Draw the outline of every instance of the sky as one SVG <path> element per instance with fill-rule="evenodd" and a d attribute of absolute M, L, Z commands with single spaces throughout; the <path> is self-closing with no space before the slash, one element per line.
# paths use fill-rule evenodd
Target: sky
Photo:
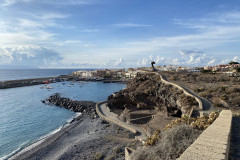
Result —
<path fill-rule="evenodd" d="M 240 0 L 0 0 L 0 69 L 3 68 L 122 68 L 150 66 L 151 61 L 155 61 L 156 65 L 198 66 L 208 66 L 220 64 L 225 64 L 231 61 L 240 61 Z"/>

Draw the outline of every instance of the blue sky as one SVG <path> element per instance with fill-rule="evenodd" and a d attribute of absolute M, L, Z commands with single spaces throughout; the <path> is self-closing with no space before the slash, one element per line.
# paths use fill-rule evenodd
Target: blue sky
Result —
<path fill-rule="evenodd" d="M 236 0 L 136 0 L 40 0 L 0 0 L 0 68 L 15 67 L 66 68 L 83 68 L 132 67 L 149 66 L 153 59 L 157 65 L 205 66 L 226 63 L 232 60 L 240 62 L 240 1 Z"/>

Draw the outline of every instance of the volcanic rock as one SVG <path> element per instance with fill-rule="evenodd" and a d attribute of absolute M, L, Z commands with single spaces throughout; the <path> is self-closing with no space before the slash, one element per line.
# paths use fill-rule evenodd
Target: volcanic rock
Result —
<path fill-rule="evenodd" d="M 110 109 L 125 109 L 125 108 L 129 110 L 130 108 L 140 110 L 144 109 L 151 110 L 155 109 L 167 113 L 166 115 L 179 117 L 183 114 L 188 114 L 192 107 L 198 105 L 197 101 L 193 98 L 184 94 L 183 91 L 171 85 L 167 85 L 161 81 L 160 76 L 155 74 L 138 74 L 138 76 L 128 83 L 126 88 L 108 97 L 107 104 Z M 125 117 L 120 117 L 123 118 Z"/>

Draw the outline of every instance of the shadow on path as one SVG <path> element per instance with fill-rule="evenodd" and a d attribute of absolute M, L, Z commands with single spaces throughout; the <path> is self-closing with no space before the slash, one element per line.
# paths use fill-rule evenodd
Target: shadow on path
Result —
<path fill-rule="evenodd" d="M 230 145 L 229 160 L 239 160 L 240 158 L 240 117 L 233 117 L 232 122 L 232 129 Z"/>

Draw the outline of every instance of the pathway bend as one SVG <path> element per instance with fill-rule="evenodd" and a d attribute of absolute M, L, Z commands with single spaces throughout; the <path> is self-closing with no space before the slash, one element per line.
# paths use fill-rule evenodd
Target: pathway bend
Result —
<path fill-rule="evenodd" d="M 137 139 L 144 142 L 146 140 L 147 136 L 145 130 L 137 126 L 129 124 L 129 123 L 124 122 L 117 118 L 119 117 L 113 113 L 109 111 L 111 110 L 107 107 L 106 102 L 101 102 L 96 104 L 96 110 L 99 116 L 104 119 L 111 122 L 116 124 L 124 128 L 129 130 L 130 131 L 135 134 L 135 139 Z"/>
<path fill-rule="evenodd" d="M 178 84 L 175 83 L 175 84 L 180 86 L 190 94 L 194 96 L 195 97 L 196 97 L 201 100 L 202 104 L 202 109 L 201 109 L 203 112 L 215 110 L 215 109 L 212 105 L 212 103 L 208 100 L 202 97 L 201 97 L 193 91 L 187 87 L 182 85 Z M 170 82 L 167 78 L 166 76 L 162 75 L 161 75 L 165 80 Z M 173 81 L 172 83 L 174 83 Z"/>

